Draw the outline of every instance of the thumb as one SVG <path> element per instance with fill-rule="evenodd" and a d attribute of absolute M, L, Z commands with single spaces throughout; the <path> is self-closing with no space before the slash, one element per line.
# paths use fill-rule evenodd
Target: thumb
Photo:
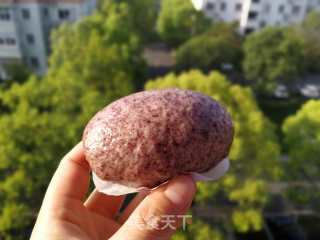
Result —
<path fill-rule="evenodd" d="M 133 240 L 168 239 L 186 219 L 184 215 L 191 205 L 196 189 L 193 179 L 189 176 L 179 176 L 162 186 L 151 192 L 140 204 L 135 210 L 124 224 L 112 238 L 112 240 L 127 239 Z"/>

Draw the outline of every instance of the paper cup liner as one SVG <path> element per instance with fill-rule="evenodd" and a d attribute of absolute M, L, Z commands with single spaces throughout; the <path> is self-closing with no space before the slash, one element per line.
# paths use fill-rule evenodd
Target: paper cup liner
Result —
<path fill-rule="evenodd" d="M 103 180 L 100 178 L 93 172 L 92 175 L 94 184 L 97 190 L 102 193 L 109 195 L 118 196 L 143 191 L 149 191 L 154 189 L 158 187 L 156 187 L 151 189 L 149 188 L 144 187 L 136 188 L 126 186 L 122 184 L 117 183 L 110 181 Z M 222 177 L 227 171 L 229 167 L 230 163 L 228 158 L 225 158 L 217 165 L 208 171 L 204 173 L 198 173 L 194 172 L 190 173 L 194 180 L 197 181 L 214 181 Z"/>

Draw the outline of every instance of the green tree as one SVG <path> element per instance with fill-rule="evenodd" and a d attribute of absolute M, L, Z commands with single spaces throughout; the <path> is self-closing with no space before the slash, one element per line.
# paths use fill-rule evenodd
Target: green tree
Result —
<path fill-rule="evenodd" d="M 0 124 L 0 234 L 0 239 L 27 239 L 25 230 L 31 228 L 42 200 L 45 190 L 60 159 L 67 151 L 81 139 L 81 134 L 86 123 L 89 119 L 98 109 L 116 99 L 132 92 L 135 88 L 134 79 L 141 75 L 139 68 L 143 65 L 141 54 L 141 48 L 137 34 L 130 31 L 126 24 L 127 20 L 128 8 L 125 3 L 110 9 L 106 12 L 100 11 L 76 24 L 62 26 L 52 35 L 53 50 L 50 60 L 50 65 L 47 76 L 42 79 L 31 77 L 24 83 L 14 83 L 8 89 L 0 91 L 0 107 L 1 111 Z"/>
<path fill-rule="evenodd" d="M 302 106 L 302 108 L 294 115 L 287 118 L 283 125 L 283 131 L 285 135 L 285 143 L 286 143 L 290 160 L 289 164 L 291 168 L 290 174 L 293 179 L 319 178 L 320 164 L 319 156 L 320 152 L 319 146 L 320 142 L 320 101 L 310 100 Z"/>
<path fill-rule="evenodd" d="M 28 229 L 26 228 L 31 227 L 27 224 L 30 220 L 30 213 L 26 207 L 22 204 L 19 205 L 15 204 L 8 204 L 3 210 L 2 214 L 2 218 L 0 220 L 0 232 L 6 232 L 9 228 L 12 232 L 12 226 L 19 230 L 24 229 L 27 233 Z M 20 239 L 12 236 L 13 235 L 5 235 L 6 239 L 9 240 Z M 21 239 L 24 239 L 28 238 L 27 234 L 25 234 Z"/>
<path fill-rule="evenodd" d="M 157 31 L 161 38 L 171 46 L 176 46 L 182 43 L 194 35 L 204 32 L 210 24 L 210 20 L 205 17 L 202 12 L 196 11 L 192 5 L 191 1 L 179 0 L 162 0 L 161 3 L 161 9 L 157 21 Z"/>
<path fill-rule="evenodd" d="M 59 158 L 70 144 L 69 140 L 63 132 L 64 125 L 67 124 L 67 119 L 45 111 L 48 106 L 48 95 L 51 89 L 43 89 L 39 80 L 32 78 L 22 85 L 16 84 L 1 94 L 1 102 L 2 108 L 7 110 L 1 114 L 0 123 L 0 142 L 1 146 L 0 151 L 0 194 L 0 221 L 2 228 L 0 228 L 0 236 L 6 239 L 23 239 L 27 238 L 24 232 L 26 228 L 31 228 L 31 225 L 50 177 L 57 162 L 54 158 Z"/>
<path fill-rule="evenodd" d="M 8 77 L 8 78 L 3 80 L 3 81 L 0 79 L 1 82 L 0 87 L 4 88 L 8 88 L 12 84 L 15 82 L 22 83 L 26 81 L 29 77 L 31 74 L 31 72 L 24 64 L 20 63 L 9 63 L 4 66 L 4 69 Z"/>
<path fill-rule="evenodd" d="M 142 57 L 142 48 L 140 39 L 136 32 L 132 30 L 128 5 L 125 2 L 120 4 L 110 4 L 108 9 L 99 11 L 95 14 L 76 24 L 62 26 L 56 31 L 52 35 L 53 48 L 54 50 L 50 59 L 50 67 L 48 75 L 54 75 L 58 73 L 60 66 L 72 68 L 73 73 L 76 73 L 84 79 L 91 85 L 101 84 L 104 85 L 109 83 L 118 84 L 113 86 L 109 85 L 105 88 L 112 88 L 115 92 L 119 90 L 121 92 L 123 87 L 127 86 L 126 82 L 133 80 L 136 88 L 143 87 L 145 70 L 145 63 Z M 112 79 L 116 74 L 120 81 L 108 81 L 107 75 Z"/>
<path fill-rule="evenodd" d="M 223 233 L 220 230 L 212 228 L 209 224 L 204 222 L 200 220 L 196 220 L 196 221 L 189 225 L 186 225 L 186 228 L 183 230 L 181 230 L 174 235 L 171 239 L 172 240 L 210 240 L 208 239 L 215 240 L 221 240 L 226 239 L 223 237 Z"/>
<path fill-rule="evenodd" d="M 303 38 L 305 42 L 305 59 L 308 71 L 314 73 L 320 73 L 320 30 L 319 32 L 320 26 L 320 13 L 316 11 L 313 11 L 309 13 L 309 14 L 306 18 L 302 23 L 302 24 L 298 26 L 298 32 Z"/>
<path fill-rule="evenodd" d="M 253 82 L 256 88 L 263 91 L 269 92 L 273 90 L 279 81 L 285 83 L 289 83 L 294 80 L 295 80 L 304 73 L 305 67 L 303 63 L 304 55 L 304 43 L 301 37 L 294 30 L 287 28 L 268 27 L 263 30 L 252 34 L 247 37 L 244 46 L 244 52 L 245 56 L 243 66 L 246 77 Z"/>
<path fill-rule="evenodd" d="M 157 4 L 158 4 L 157 0 L 105 0 L 101 2 L 100 9 L 105 12 L 110 11 L 110 8 L 116 7 L 116 8 L 124 4 L 128 7 L 128 21 L 127 25 L 130 26 L 130 32 L 134 31 L 144 42 L 150 41 L 156 38 L 155 28 L 157 16 Z"/>
<path fill-rule="evenodd" d="M 223 207 L 227 201 L 232 203 L 231 209 L 225 211 L 228 221 L 234 225 L 237 230 L 245 232 L 251 229 L 257 230 L 261 229 L 263 221 L 261 211 L 268 198 L 268 194 L 266 190 L 266 181 L 278 178 L 282 172 L 278 163 L 280 149 L 277 140 L 274 126 L 264 116 L 258 107 L 252 91 L 248 88 L 230 84 L 223 75 L 215 71 L 206 76 L 198 71 L 191 71 L 180 75 L 170 74 L 162 78 L 152 81 L 147 82 L 146 89 L 157 89 L 162 88 L 175 87 L 197 91 L 212 97 L 223 104 L 228 110 L 232 116 L 235 128 L 235 136 L 229 157 L 231 162 L 231 168 L 225 177 L 214 183 L 200 183 L 198 189 L 198 193 L 196 197 L 196 202 L 200 205 L 211 205 L 210 203 L 216 207 Z"/>
<path fill-rule="evenodd" d="M 176 64 L 178 70 L 182 70 L 195 68 L 200 69 L 206 72 L 213 69 L 223 70 L 223 64 L 232 64 L 235 70 L 240 70 L 242 57 L 242 40 L 240 36 L 236 31 L 235 24 L 218 23 L 213 25 L 208 31 L 198 36 L 193 37 L 178 48 L 176 52 Z"/>
<path fill-rule="evenodd" d="M 284 163 L 284 167 L 287 173 L 285 176 L 287 181 L 291 181 L 300 182 L 299 186 L 291 187 L 290 185 L 286 195 L 296 204 L 307 206 L 319 210 L 320 208 L 320 196 L 318 183 L 320 179 L 319 175 L 320 169 L 320 151 L 319 147 L 320 143 L 320 100 L 311 100 L 306 102 L 296 114 L 287 118 L 282 127 L 286 146 L 288 153 L 289 161 Z"/>

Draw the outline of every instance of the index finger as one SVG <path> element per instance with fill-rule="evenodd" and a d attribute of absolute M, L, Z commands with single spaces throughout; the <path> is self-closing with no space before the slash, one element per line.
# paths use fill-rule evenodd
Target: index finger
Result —
<path fill-rule="evenodd" d="M 63 199 L 64 198 L 79 200 L 83 200 L 88 190 L 89 185 L 90 173 L 90 169 L 89 165 L 85 159 L 82 143 L 81 141 L 63 158 L 58 167 L 50 183 L 45 197 L 45 201 L 53 200 L 55 202 Z"/>

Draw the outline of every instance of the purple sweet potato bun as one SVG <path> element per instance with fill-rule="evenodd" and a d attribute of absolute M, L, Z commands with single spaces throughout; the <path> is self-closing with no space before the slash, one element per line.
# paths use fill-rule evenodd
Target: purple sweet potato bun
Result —
<path fill-rule="evenodd" d="M 88 123 L 83 133 L 83 144 L 86 158 L 92 170 L 99 178 L 132 187 L 155 187 L 171 178 L 183 173 L 196 172 L 200 173 L 205 172 L 214 167 L 227 156 L 233 139 L 234 131 L 231 117 L 221 105 L 210 97 L 189 90 L 171 89 L 144 91 L 127 96 L 112 103 L 97 113 Z"/>

